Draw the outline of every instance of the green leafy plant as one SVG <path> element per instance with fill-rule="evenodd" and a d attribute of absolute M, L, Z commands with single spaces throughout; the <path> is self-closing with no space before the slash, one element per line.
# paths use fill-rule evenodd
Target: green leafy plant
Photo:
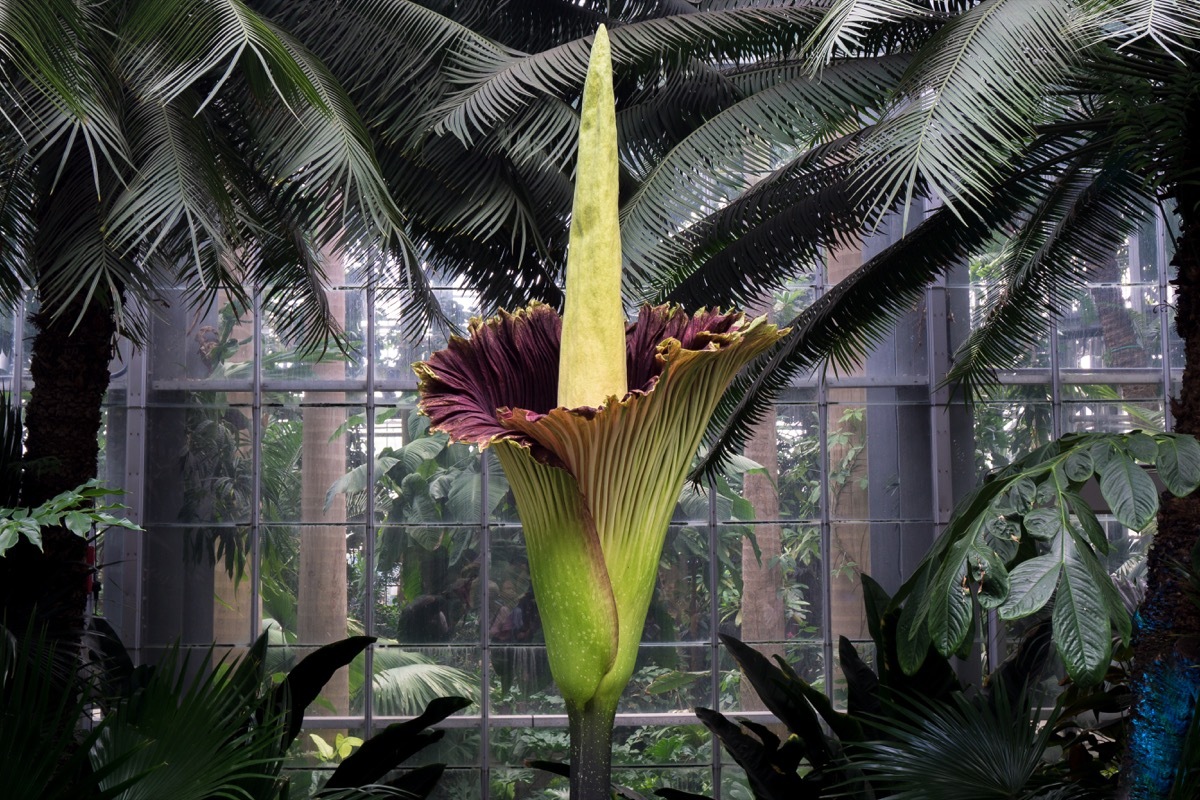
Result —
<path fill-rule="evenodd" d="M 19 638 L 6 631 L 0 639 L 0 771 L 6 777 L 6 797 L 51 800 L 83 796 L 119 800 L 166 797 L 202 800 L 216 796 L 264 800 L 287 797 L 290 779 L 283 771 L 285 754 L 303 727 L 304 713 L 333 673 L 347 664 L 374 640 L 369 637 L 354 637 L 319 648 L 297 664 L 272 688 L 266 671 L 267 637 L 263 635 L 238 661 L 212 661 L 211 651 L 197 664 L 174 648 L 154 667 L 129 668 L 128 658 L 109 661 L 103 682 L 95 674 L 78 671 L 60 646 L 31 630 Z M 399 763 L 444 734 L 423 729 L 471 703 L 461 697 L 436 698 L 416 719 L 390 726 L 344 757 L 320 790 L 324 796 L 354 798 L 381 796 L 425 797 L 435 785 L 444 765 L 430 765 L 384 780 Z M 100 691 L 104 686 L 121 688 L 115 695 Z"/>
<path fill-rule="evenodd" d="M 64 527 L 79 537 L 88 538 L 106 528 L 115 526 L 140 531 L 138 524 L 116 514 L 126 509 L 122 504 L 101 502 L 104 498 L 125 493 L 121 490 L 103 487 L 97 479 L 92 479 L 79 487 L 63 492 L 33 508 L 0 508 L 0 557 L 24 538 L 40 550 L 42 546 L 42 529 L 49 527 Z"/>
<path fill-rule="evenodd" d="M 1052 602 L 1054 642 L 1073 680 L 1094 684 L 1102 678 L 1111 659 L 1113 631 L 1126 643 L 1131 635 L 1131 617 L 1101 559 L 1110 549 L 1107 534 L 1080 491 L 1094 476 L 1112 514 L 1125 526 L 1140 531 L 1153 522 L 1159 506 L 1158 490 L 1143 466 L 1154 466 L 1167 489 L 1176 496 L 1186 496 L 1200 484 L 1200 446 L 1192 436 L 1134 431 L 1127 434 L 1073 433 L 1035 450 L 992 474 L 960 503 L 949 525 L 897 596 L 907 600 L 900 621 L 899 654 L 904 670 L 919 669 L 930 644 L 944 657 L 968 648 L 974 634 L 977 607 L 995 609 L 1002 620 L 1017 620 L 1035 614 Z"/>
<path fill-rule="evenodd" d="M 733 637 L 722 636 L 725 645 L 768 709 L 786 726 L 790 735 L 784 740 L 766 726 L 746 720 L 736 723 L 717 711 L 698 707 L 696 713 L 745 771 L 753 794 L 761 800 L 848 797 L 858 800 L 882 796 L 902 798 L 1033 797 L 1035 792 L 1063 785 L 1062 771 L 1044 758 L 1058 732 L 1058 713 L 1042 721 L 1025 686 L 1045 665 L 1047 627 L 1035 627 L 1012 659 L 994 675 L 989 690 L 967 695 L 947 659 L 931 648 L 918 671 L 909 675 L 901 666 L 897 646 L 901 608 L 868 576 L 863 576 L 864 596 L 877 667 L 872 670 L 844 636 L 838 650 L 848 693 L 847 711 L 837 711 L 828 697 L 798 676 L 778 655 L 774 662 Z M 670 800 L 686 800 L 691 796 L 670 789 L 657 792 Z"/>

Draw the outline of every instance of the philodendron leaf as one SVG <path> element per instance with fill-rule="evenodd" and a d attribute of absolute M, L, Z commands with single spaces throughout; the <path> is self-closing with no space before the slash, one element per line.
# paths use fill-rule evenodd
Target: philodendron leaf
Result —
<path fill-rule="evenodd" d="M 1061 516 L 1056 509 L 1046 508 L 1039 508 L 1025 515 L 1023 522 L 1026 531 L 1032 537 L 1045 541 L 1051 541 L 1062 533 L 1062 523 Z"/>
<path fill-rule="evenodd" d="M 336 495 L 340 493 L 353 494 L 367 489 L 367 476 L 368 464 L 362 464 L 352 469 L 332 484 L 325 495 L 324 510 L 328 511 Z M 375 459 L 374 471 L 374 478 L 376 482 L 391 469 L 400 459 L 388 456 L 380 456 Z"/>
<path fill-rule="evenodd" d="M 1082 685 L 1094 685 L 1103 678 L 1111 658 L 1111 629 L 1100 586 L 1085 565 L 1073 557 L 1068 557 L 1060 575 L 1052 618 L 1055 644 L 1071 678 Z"/>
<path fill-rule="evenodd" d="M 973 601 L 967 579 L 968 575 L 967 563 L 957 547 L 952 549 L 946 563 L 933 579 L 926 623 L 933 643 L 938 652 L 946 657 L 957 651 L 968 636 L 974 613 Z"/>
<path fill-rule="evenodd" d="M 1124 525 L 1134 530 L 1141 530 L 1153 519 L 1158 509 L 1158 493 L 1147 473 L 1123 452 L 1110 448 L 1108 460 L 1100 467 L 1100 486 L 1102 494 L 1116 518 Z"/>
<path fill-rule="evenodd" d="M 430 436 L 419 438 L 407 444 L 399 451 L 400 457 L 406 467 L 410 472 L 419 468 L 423 463 L 436 457 L 446 448 L 449 440 L 445 434 L 438 433 Z"/>
<path fill-rule="evenodd" d="M 969 554 L 971 579 L 977 586 L 976 599 L 983 608 L 990 609 L 997 607 L 1008 597 L 1010 590 L 1010 577 L 1003 560 L 990 548 L 985 545 L 971 547 Z"/>
<path fill-rule="evenodd" d="M 1177 496 L 1187 495 L 1200 486 L 1200 444 L 1192 436 L 1166 435 L 1155 436 L 1157 448 L 1157 463 L 1158 472 L 1168 490 Z"/>
<path fill-rule="evenodd" d="M 1010 589 L 1007 599 L 998 607 L 998 614 L 1002 619 L 1013 620 L 1028 616 L 1043 608 L 1055 591 L 1062 566 L 1062 560 L 1059 554 L 1055 553 L 1034 558 L 1020 564 L 1009 573 Z"/>

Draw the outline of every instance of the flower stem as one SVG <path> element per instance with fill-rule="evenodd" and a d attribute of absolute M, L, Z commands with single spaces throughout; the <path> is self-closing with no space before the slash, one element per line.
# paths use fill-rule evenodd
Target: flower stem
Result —
<path fill-rule="evenodd" d="M 611 764 L 613 727 L 615 716 L 615 703 L 609 704 L 595 698 L 583 706 L 568 705 L 568 712 L 570 736 L 570 800 L 611 800 Z"/>

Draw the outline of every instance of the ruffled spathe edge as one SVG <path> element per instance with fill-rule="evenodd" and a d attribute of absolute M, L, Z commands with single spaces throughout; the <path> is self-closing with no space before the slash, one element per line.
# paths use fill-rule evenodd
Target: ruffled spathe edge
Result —
<path fill-rule="evenodd" d="M 513 313 L 503 312 L 489 319 L 471 319 L 469 340 L 453 335 L 447 347 L 413 366 L 419 378 L 420 410 L 431 418 L 431 429 L 447 432 L 453 439 L 485 446 L 502 439 L 526 447 L 540 462 L 564 467 L 562 460 L 527 433 L 528 427 L 553 412 L 570 414 L 588 420 L 654 391 L 669 362 L 678 359 L 681 353 L 718 352 L 737 346 L 749 332 L 762 326 L 775 330 L 761 318 L 748 322 L 742 313 L 702 309 L 690 315 L 677 306 L 643 306 L 636 321 L 627 327 L 626 338 L 628 376 L 631 389 L 623 398 L 610 397 L 602 407 L 565 408 L 556 406 L 561 320 L 552 307 L 536 301 Z"/>

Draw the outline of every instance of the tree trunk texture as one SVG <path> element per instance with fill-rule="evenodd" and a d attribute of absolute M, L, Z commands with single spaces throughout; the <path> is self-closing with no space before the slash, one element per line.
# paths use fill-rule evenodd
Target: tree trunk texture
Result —
<path fill-rule="evenodd" d="M 1190 554 L 1200 530 L 1200 492 L 1180 499 L 1165 493 L 1158 517 L 1158 530 L 1148 558 L 1147 593 L 1135 619 L 1133 692 L 1136 706 L 1121 776 L 1125 796 L 1141 800 L 1167 797 L 1181 756 L 1183 739 L 1200 693 L 1200 611 L 1188 593 L 1179 567 L 1190 564 Z M 1173 264 L 1176 268 L 1176 326 L 1185 348 L 1185 363 L 1179 398 L 1171 400 L 1176 432 L 1200 435 L 1200 186 L 1194 177 L 1200 173 L 1200 96 L 1193 91 L 1183 134 L 1188 145 L 1181 163 L 1171 165 L 1179 181 L 1169 188 L 1178 205 L 1181 229 Z"/>
<path fill-rule="evenodd" d="M 861 584 L 857 577 L 870 567 L 869 487 L 864 488 L 868 472 L 868 453 L 866 446 L 865 413 L 862 422 L 843 418 L 846 412 L 856 408 L 865 411 L 866 389 L 842 388 L 828 390 L 829 408 L 826 437 L 828 444 L 826 475 L 829 480 L 828 499 L 831 522 L 829 562 L 825 564 L 825 575 L 830 584 L 830 603 L 831 635 L 835 642 L 840 635 L 856 641 L 869 638 Z M 829 284 L 836 284 L 862 265 L 862 252 L 860 246 L 831 254 L 827 266 Z M 836 487 L 833 481 L 834 473 L 844 470 Z M 850 374 L 863 375 L 863 368 L 859 366 Z"/>
<path fill-rule="evenodd" d="M 1115 252 L 1104 263 L 1097 265 L 1093 278 L 1102 285 L 1091 288 L 1090 294 L 1098 316 L 1107 367 L 1121 369 L 1144 369 L 1150 366 L 1149 356 L 1138 336 L 1134 321 L 1126 305 L 1120 289 L 1121 274 Z M 1152 384 L 1121 384 L 1120 391 L 1122 398 L 1131 401 L 1153 401 L 1158 399 L 1158 387 Z"/>
<path fill-rule="evenodd" d="M 331 485 L 346 473 L 346 444 L 344 435 L 333 437 L 338 428 L 346 422 L 346 410 L 339 406 L 305 406 L 302 411 L 301 512 L 300 545 L 297 608 L 297 635 L 302 645 L 322 645 L 347 637 L 347 536 L 345 494 L 336 494 L 327 511 L 324 506 L 326 494 Z M 344 668 L 336 673 L 321 694 L 333 706 L 333 713 L 343 715 L 349 712 L 348 671 Z M 341 379 L 345 377 L 345 361 L 330 358 L 313 366 L 313 377 L 320 379 Z M 341 285 L 345 274 L 341 253 L 327 253 L 326 275 L 331 286 Z M 339 324 L 345 321 L 345 300 L 343 292 L 331 291 L 329 298 L 331 311 Z M 344 395 L 330 393 L 321 402 L 341 400 Z M 315 705 L 311 713 L 330 713 Z"/>
<path fill-rule="evenodd" d="M 109 364 L 113 354 L 116 328 L 111 309 L 94 302 L 81 313 L 81 303 L 75 303 L 55 319 L 46 310 L 33 316 L 37 332 L 33 340 L 31 370 L 33 385 L 25 410 L 27 468 L 23 476 L 21 501 L 24 506 L 34 506 L 96 477 L 103 399 L 109 385 Z M 36 606 L 40 618 L 50 626 L 51 637 L 73 641 L 82 634 L 87 595 L 86 580 L 91 569 L 86 563 L 87 542 L 63 528 L 43 529 L 43 552 L 23 541 L 0 560 L 0 590 L 7 625 L 19 630 Z"/>
<path fill-rule="evenodd" d="M 745 447 L 745 456 L 764 467 L 767 474 L 747 474 L 744 480 L 744 496 L 754 508 L 755 519 L 765 521 L 754 526 L 755 542 L 743 539 L 742 558 L 741 639 L 757 649 L 769 658 L 774 655 L 784 656 L 785 620 L 782 600 L 783 578 L 779 561 L 782 551 L 778 490 L 779 466 L 775 408 L 771 407 L 754 429 Z M 765 706 L 750 683 L 744 680 L 740 685 L 741 708 L 745 710 L 765 710 Z M 753 549 L 757 542 L 758 553 Z"/>

